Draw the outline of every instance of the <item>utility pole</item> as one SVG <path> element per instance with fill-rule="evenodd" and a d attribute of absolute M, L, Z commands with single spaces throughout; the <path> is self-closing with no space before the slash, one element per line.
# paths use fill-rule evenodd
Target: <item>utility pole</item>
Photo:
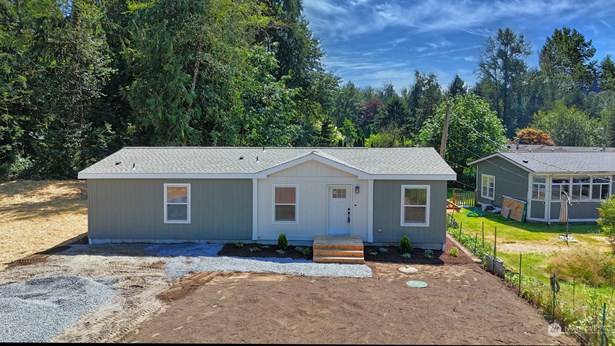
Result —
<path fill-rule="evenodd" d="M 446 108 L 444 125 L 442 133 L 441 143 L 440 150 L 440 154 L 442 158 L 445 158 L 445 156 L 447 141 L 449 123 L 450 115 L 450 103 L 447 102 Z"/>

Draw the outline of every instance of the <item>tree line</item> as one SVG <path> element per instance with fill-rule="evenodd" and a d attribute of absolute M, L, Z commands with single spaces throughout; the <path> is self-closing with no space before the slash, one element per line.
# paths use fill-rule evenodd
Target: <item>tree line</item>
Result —
<path fill-rule="evenodd" d="M 142 145 L 175 146 L 438 146 L 447 103 L 453 111 L 446 160 L 462 175 L 467 161 L 496 150 L 520 130 L 532 126 L 540 135 L 520 136 L 529 141 L 551 140 L 558 145 L 601 145 L 606 134 L 607 145 L 615 145 L 615 66 L 609 55 L 599 63 L 593 59 L 595 48 L 578 31 L 564 27 L 554 31 L 540 51 L 539 68 L 529 68 L 524 61 L 531 55 L 530 45 L 523 36 L 505 28 L 486 41 L 478 68 L 476 85 L 468 86 L 458 75 L 448 87 L 441 86 L 434 74 L 414 71 L 414 83 L 398 92 L 390 83 L 381 88 L 359 88 L 327 71 L 320 60 L 325 55 L 303 16 L 301 0 L 0 0 L 0 180 L 18 177 L 47 178 L 71 178 L 78 171 L 122 147 Z"/>

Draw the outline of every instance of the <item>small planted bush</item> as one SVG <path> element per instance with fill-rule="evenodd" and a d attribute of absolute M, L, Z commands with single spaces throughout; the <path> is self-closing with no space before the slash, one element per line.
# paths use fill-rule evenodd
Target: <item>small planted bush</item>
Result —
<path fill-rule="evenodd" d="M 403 253 L 401 256 L 406 259 L 410 259 L 411 258 L 411 254 L 409 253 Z"/>
<path fill-rule="evenodd" d="M 449 254 L 452 256 L 457 257 L 458 253 L 458 252 L 457 248 L 452 248 L 451 250 L 450 248 Z"/>
<path fill-rule="evenodd" d="M 304 247 L 302 251 L 303 255 L 308 256 L 311 254 L 311 249 L 310 247 L 306 247 L 305 249 Z"/>
<path fill-rule="evenodd" d="M 257 246 L 251 246 L 249 249 L 250 252 L 254 252 L 262 250 Z"/>
<path fill-rule="evenodd" d="M 286 235 L 283 233 L 281 233 L 278 238 L 278 240 L 277 245 L 279 249 L 286 250 L 288 247 L 288 243 Z"/>
<path fill-rule="evenodd" d="M 243 248 L 244 244 L 243 242 L 239 241 L 235 243 L 235 246 L 238 248 Z"/>
<path fill-rule="evenodd" d="M 399 248 L 402 253 L 411 253 L 412 249 L 412 246 L 410 241 L 408 237 L 407 236 L 403 236 L 400 241 L 400 243 Z"/>
<path fill-rule="evenodd" d="M 384 247 L 380 247 L 379 250 L 381 253 L 386 253 L 388 252 L 388 248 Z"/>
<path fill-rule="evenodd" d="M 372 256 L 377 256 L 379 253 L 380 252 L 372 251 L 368 253 Z"/>
<path fill-rule="evenodd" d="M 429 249 L 425 249 L 423 254 L 425 258 L 432 259 L 434 258 L 434 254 L 433 250 Z"/>
<path fill-rule="evenodd" d="M 285 255 L 286 253 L 286 251 L 281 249 L 279 249 L 275 251 L 277 254 L 281 255 Z"/>
<path fill-rule="evenodd" d="M 298 252 L 303 252 L 304 248 L 299 246 L 297 246 L 293 249 Z"/>

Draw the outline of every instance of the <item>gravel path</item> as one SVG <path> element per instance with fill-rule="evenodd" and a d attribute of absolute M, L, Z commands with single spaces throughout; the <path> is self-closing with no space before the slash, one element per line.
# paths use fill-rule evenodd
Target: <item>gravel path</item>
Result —
<path fill-rule="evenodd" d="M 83 314 L 96 309 L 111 299 L 114 295 L 114 290 L 110 287 L 110 283 L 101 283 L 88 278 L 73 276 L 57 276 L 45 278 L 34 279 L 18 283 L 8 284 L 0 286 L 0 342 L 48 342 L 50 338 L 57 335 L 80 319 Z"/>
<path fill-rule="evenodd" d="M 178 278 L 193 272 L 207 272 L 211 271 L 230 272 L 254 272 L 318 276 L 354 277 L 359 278 L 364 278 L 373 276 L 371 270 L 367 265 L 357 264 L 314 263 L 307 260 L 295 260 L 287 258 L 249 258 L 223 257 L 189 257 L 179 256 L 168 261 L 165 267 L 165 274 L 169 276 Z"/>

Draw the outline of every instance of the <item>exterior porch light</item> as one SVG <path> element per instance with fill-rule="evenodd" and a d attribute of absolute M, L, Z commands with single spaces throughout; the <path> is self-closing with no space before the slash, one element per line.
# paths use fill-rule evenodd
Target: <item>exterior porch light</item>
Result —
<path fill-rule="evenodd" d="M 360 187 L 359 186 L 355 186 L 355 194 L 359 194 L 360 190 Z"/>

